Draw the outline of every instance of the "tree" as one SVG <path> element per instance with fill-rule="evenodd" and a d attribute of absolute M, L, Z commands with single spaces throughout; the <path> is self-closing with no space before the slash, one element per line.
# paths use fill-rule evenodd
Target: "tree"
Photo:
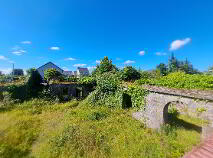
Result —
<path fill-rule="evenodd" d="M 167 75 L 168 73 L 168 68 L 166 64 L 162 63 L 160 63 L 160 64 L 156 66 L 156 69 L 160 71 L 160 75 L 163 76 Z"/>
<path fill-rule="evenodd" d="M 179 62 L 176 58 L 173 53 L 172 53 L 171 57 L 168 62 L 168 70 L 171 74 L 171 72 L 175 72 L 178 71 L 179 66 Z"/>
<path fill-rule="evenodd" d="M 27 76 L 30 76 L 35 70 L 36 72 L 36 68 L 31 68 L 27 70 L 26 69 Z"/>
<path fill-rule="evenodd" d="M 35 95 L 33 94 L 37 94 L 37 93 L 41 88 L 42 78 L 41 76 L 36 69 L 30 69 L 30 71 L 28 71 L 29 78 L 27 82 L 27 88 L 28 94 Z"/>
<path fill-rule="evenodd" d="M 44 71 L 44 79 L 48 81 L 47 82 L 59 80 L 62 78 L 62 74 L 60 72 L 53 68 L 51 68 Z"/>
<path fill-rule="evenodd" d="M 208 74 L 213 75 L 213 66 L 212 66 L 208 68 Z"/>
<path fill-rule="evenodd" d="M 213 72 L 213 66 L 212 66 L 210 67 L 209 67 L 208 71 Z"/>
<path fill-rule="evenodd" d="M 171 58 L 169 59 L 168 66 L 168 71 L 169 73 L 173 72 L 182 71 L 186 73 L 187 74 L 195 74 L 200 73 L 196 68 L 195 70 L 193 66 L 187 59 L 184 61 L 180 61 L 177 59 L 176 58 L 172 52 Z"/>
<path fill-rule="evenodd" d="M 116 71 L 114 72 L 118 71 L 118 70 L 115 65 L 112 64 L 112 60 L 109 60 L 108 57 L 103 57 L 105 58 L 101 60 L 100 65 L 97 65 L 96 71 L 95 69 L 93 75 L 94 73 L 97 74 L 102 74 L 106 72 Z"/>
<path fill-rule="evenodd" d="M 141 76 L 139 72 L 134 68 L 132 66 L 128 66 L 124 68 L 122 72 L 122 79 L 125 81 L 133 81 L 141 78 L 139 77 Z"/>

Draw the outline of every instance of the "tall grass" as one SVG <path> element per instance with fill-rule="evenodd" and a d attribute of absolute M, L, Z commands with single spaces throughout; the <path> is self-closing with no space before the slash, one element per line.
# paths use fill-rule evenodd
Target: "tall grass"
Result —
<path fill-rule="evenodd" d="M 147 128 L 142 124 L 131 117 L 133 109 L 128 109 L 124 110 L 115 108 L 110 108 L 102 106 L 98 106 L 92 107 L 82 102 L 74 101 L 63 104 L 57 104 L 49 105 L 48 102 L 44 102 L 40 100 L 33 100 L 16 105 L 13 109 L 2 111 L 0 113 L 0 157 L 6 158 L 16 157 L 55 158 L 82 157 L 101 158 L 116 157 L 153 158 L 178 158 L 191 149 L 195 145 L 199 143 L 200 139 L 200 133 L 192 127 L 190 128 L 180 125 L 166 125 L 159 131 L 155 131 Z M 180 116 L 180 120 L 200 126 L 202 122 L 198 119 Z"/>

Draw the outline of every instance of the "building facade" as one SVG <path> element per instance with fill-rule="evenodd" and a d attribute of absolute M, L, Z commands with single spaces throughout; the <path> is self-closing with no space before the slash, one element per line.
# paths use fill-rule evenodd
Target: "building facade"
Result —
<path fill-rule="evenodd" d="M 77 77 L 86 76 L 90 75 L 89 74 L 89 72 L 88 68 L 82 68 L 78 67 L 77 70 Z"/>
<path fill-rule="evenodd" d="M 24 74 L 24 73 L 23 69 L 13 69 L 12 71 L 12 75 L 17 76 L 23 76 Z"/>

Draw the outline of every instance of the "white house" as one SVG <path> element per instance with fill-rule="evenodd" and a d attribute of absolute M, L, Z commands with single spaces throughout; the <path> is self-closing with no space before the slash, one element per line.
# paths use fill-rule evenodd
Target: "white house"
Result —
<path fill-rule="evenodd" d="M 88 76 L 89 75 L 89 71 L 88 68 L 82 68 L 78 67 L 77 70 L 77 77 L 84 76 Z"/>
<path fill-rule="evenodd" d="M 48 69 L 53 68 L 60 72 L 62 75 L 64 71 L 65 70 L 63 70 L 51 62 L 49 62 L 45 64 L 37 69 L 37 70 L 43 79 L 44 79 L 44 71 Z"/>
<path fill-rule="evenodd" d="M 37 69 L 37 70 L 43 79 L 44 79 L 44 71 L 48 69 L 53 68 L 60 72 L 62 74 L 66 76 L 73 76 L 77 77 L 84 76 L 88 76 L 89 74 L 89 70 L 86 68 L 82 68 L 78 67 L 77 70 L 78 71 L 65 71 L 60 68 L 56 65 L 51 62 L 49 62 L 45 64 Z"/>

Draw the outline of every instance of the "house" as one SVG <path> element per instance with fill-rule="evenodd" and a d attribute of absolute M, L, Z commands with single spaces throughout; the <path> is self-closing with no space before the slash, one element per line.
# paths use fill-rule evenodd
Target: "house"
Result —
<path fill-rule="evenodd" d="M 44 79 L 44 71 L 48 69 L 53 68 L 60 72 L 62 74 L 66 76 L 74 76 L 80 78 L 78 77 L 84 76 L 88 76 L 89 74 L 89 70 L 86 68 L 82 68 L 78 67 L 77 70 L 78 71 L 65 71 L 63 70 L 59 67 L 51 62 L 49 62 L 45 64 L 37 69 L 37 70 L 43 79 Z"/>
<path fill-rule="evenodd" d="M 74 73 L 71 71 L 65 71 L 64 70 L 63 75 L 68 76 L 74 76 Z"/>
<path fill-rule="evenodd" d="M 24 74 L 24 73 L 23 69 L 14 69 L 13 68 L 12 75 L 17 76 L 23 76 Z"/>
<path fill-rule="evenodd" d="M 82 68 L 78 67 L 77 70 L 77 77 L 84 76 L 88 76 L 89 75 L 89 71 L 88 68 Z"/>
<path fill-rule="evenodd" d="M 62 75 L 64 71 L 65 70 L 63 70 L 56 65 L 51 62 L 49 62 L 45 64 L 37 69 L 38 73 L 40 74 L 43 79 L 44 79 L 44 71 L 51 68 L 55 69 L 61 73 Z"/>
<path fill-rule="evenodd" d="M 77 71 L 73 71 L 73 75 L 76 76 L 77 76 Z"/>

